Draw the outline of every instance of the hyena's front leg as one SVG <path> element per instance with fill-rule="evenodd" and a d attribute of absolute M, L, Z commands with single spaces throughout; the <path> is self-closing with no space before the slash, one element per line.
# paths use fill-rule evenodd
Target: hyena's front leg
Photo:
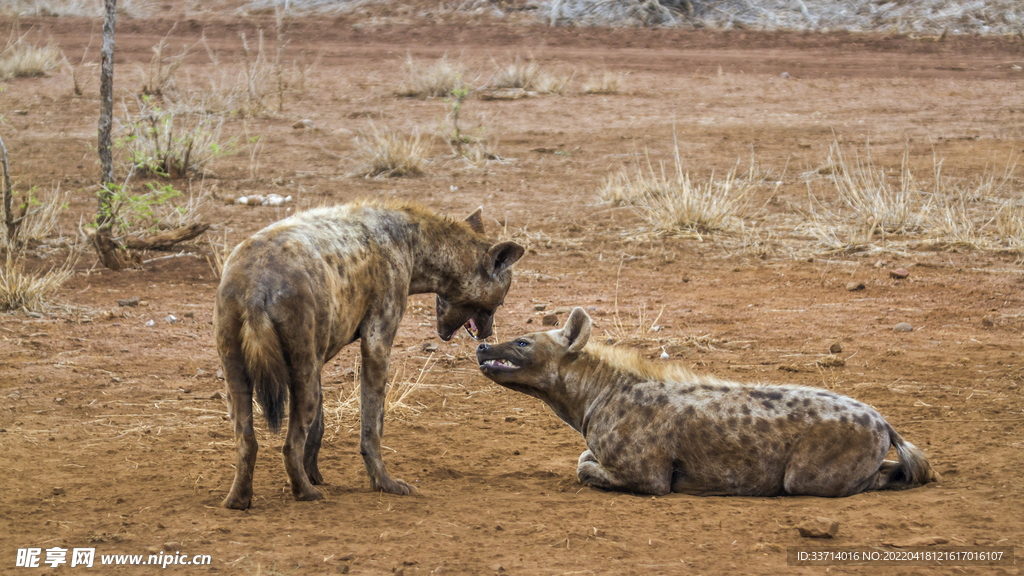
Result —
<path fill-rule="evenodd" d="M 381 491 L 392 494 L 405 495 L 412 493 L 413 489 L 402 480 L 392 479 L 386 471 L 381 452 L 381 441 L 385 411 L 386 384 L 390 351 L 397 324 L 387 333 L 377 329 L 361 330 L 361 345 L 362 361 L 360 373 L 361 407 L 360 449 L 373 491 Z"/>
<path fill-rule="evenodd" d="M 637 469 L 622 473 L 611 467 L 603 466 L 589 449 L 581 454 L 578 463 L 577 475 L 580 483 L 603 489 L 646 493 L 660 495 L 668 494 L 670 490 L 670 483 L 663 473 L 653 471 L 645 475 L 644 470 L 649 467 L 640 464 Z"/>

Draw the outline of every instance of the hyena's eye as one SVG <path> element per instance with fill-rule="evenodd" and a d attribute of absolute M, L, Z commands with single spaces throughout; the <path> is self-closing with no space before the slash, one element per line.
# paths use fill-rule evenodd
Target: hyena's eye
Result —
<path fill-rule="evenodd" d="M 518 340 L 514 343 L 519 347 L 526 347 L 528 344 L 528 342 L 524 340 Z"/>

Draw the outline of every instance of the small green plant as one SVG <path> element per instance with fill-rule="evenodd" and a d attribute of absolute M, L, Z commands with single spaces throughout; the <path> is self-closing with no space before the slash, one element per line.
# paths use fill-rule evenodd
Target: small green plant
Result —
<path fill-rule="evenodd" d="M 131 172 L 168 178 L 181 178 L 191 172 L 197 172 L 211 160 L 228 153 L 234 149 L 234 141 L 220 142 L 220 136 L 224 119 L 208 114 L 179 113 L 152 106 L 149 95 L 135 98 L 139 113 L 132 115 L 127 105 L 123 105 L 125 118 L 122 130 L 123 135 L 115 139 L 114 148 L 121 151 L 123 164 Z"/>
<path fill-rule="evenodd" d="M 177 210 L 169 204 L 171 199 L 181 196 L 181 193 L 170 184 L 159 185 L 151 182 L 146 185 L 148 191 L 138 194 L 133 194 L 129 185 L 110 184 L 106 190 L 110 195 L 109 205 L 100 212 L 103 219 L 112 223 L 112 232 L 115 237 L 138 233 L 152 232 L 158 229 L 161 219 L 168 210 Z"/>
<path fill-rule="evenodd" d="M 468 138 L 462 135 L 459 125 L 459 118 L 463 102 L 469 94 L 469 90 L 465 88 L 458 88 L 451 91 L 452 103 L 452 109 L 453 133 L 451 140 L 455 145 L 459 154 L 461 154 L 463 145 L 469 142 Z"/>

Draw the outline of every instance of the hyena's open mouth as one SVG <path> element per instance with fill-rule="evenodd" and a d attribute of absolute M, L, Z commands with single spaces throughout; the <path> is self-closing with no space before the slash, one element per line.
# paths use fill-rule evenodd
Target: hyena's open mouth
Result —
<path fill-rule="evenodd" d="M 478 337 L 479 331 L 476 325 L 475 320 L 471 318 L 463 326 L 473 339 L 477 339 Z"/>
<path fill-rule="evenodd" d="M 492 371 L 511 371 L 518 370 L 520 367 L 506 359 L 492 359 L 485 361 L 480 365 L 481 369 L 489 369 Z"/>

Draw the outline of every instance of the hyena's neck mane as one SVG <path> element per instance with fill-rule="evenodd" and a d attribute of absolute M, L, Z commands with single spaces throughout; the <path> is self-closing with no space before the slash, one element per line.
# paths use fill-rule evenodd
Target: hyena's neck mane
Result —
<path fill-rule="evenodd" d="M 708 383 L 719 382 L 716 378 L 696 374 L 682 366 L 674 363 L 654 363 L 643 358 L 636 350 L 624 347 L 609 346 L 592 342 L 587 344 L 579 359 L 592 366 L 591 370 L 601 374 L 601 378 L 619 378 L 635 381 L 664 381 L 698 383 Z"/>

